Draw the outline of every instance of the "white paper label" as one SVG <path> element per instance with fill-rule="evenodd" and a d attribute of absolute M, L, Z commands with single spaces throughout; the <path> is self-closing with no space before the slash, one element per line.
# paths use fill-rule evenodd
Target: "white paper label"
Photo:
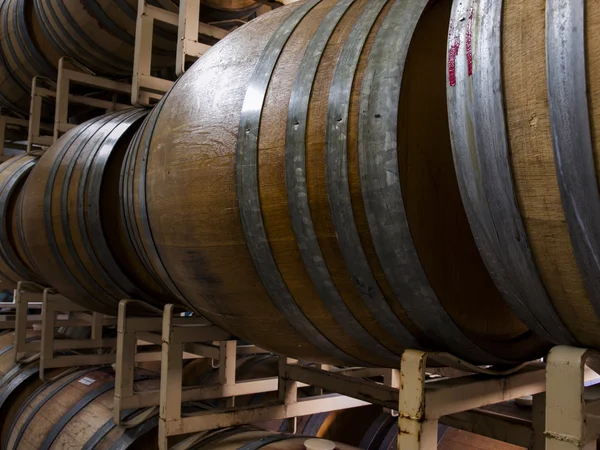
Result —
<path fill-rule="evenodd" d="M 79 383 L 83 384 L 87 386 L 89 386 L 96 382 L 96 380 L 92 378 L 86 377 L 85 377 L 81 379 L 80 378 Z"/>

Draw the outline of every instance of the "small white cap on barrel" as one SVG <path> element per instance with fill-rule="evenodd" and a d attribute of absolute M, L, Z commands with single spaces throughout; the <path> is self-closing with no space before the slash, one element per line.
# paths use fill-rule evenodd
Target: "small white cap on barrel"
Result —
<path fill-rule="evenodd" d="M 328 440 L 312 438 L 305 441 L 304 445 L 307 450 L 334 450 L 337 445 L 333 442 Z"/>

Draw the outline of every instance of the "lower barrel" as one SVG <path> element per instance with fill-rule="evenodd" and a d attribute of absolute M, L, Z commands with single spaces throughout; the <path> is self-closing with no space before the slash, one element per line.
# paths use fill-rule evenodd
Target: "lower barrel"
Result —
<path fill-rule="evenodd" d="M 301 436 L 290 434 L 277 433 L 256 429 L 249 427 L 237 427 L 214 432 L 202 433 L 197 436 L 190 437 L 185 442 L 189 449 L 201 449 L 208 448 L 222 450 L 234 450 L 260 448 L 266 450 L 305 450 L 305 442 L 309 439 L 315 439 L 308 436 Z M 335 443 L 335 448 L 339 450 L 348 450 L 357 448 L 339 443 Z"/>
<path fill-rule="evenodd" d="M 317 0 L 294 3 L 261 16 L 218 43 L 182 77 L 149 116 L 128 156 L 130 161 L 126 191 L 131 193 L 129 231 L 142 244 L 138 249 L 170 292 L 219 326 L 263 348 L 300 359 L 350 365 L 397 367 L 404 348 L 448 351 L 475 363 L 502 364 L 526 360 L 542 355 L 549 347 L 543 336 L 538 338 L 507 305 L 479 253 L 462 201 L 453 162 L 446 111 L 446 44 L 452 1 Z"/>
<path fill-rule="evenodd" d="M 5 331 L 0 334 L 0 446 L 2 446 L 8 436 L 10 425 L 15 417 L 20 406 L 28 397 L 32 392 L 40 386 L 42 382 L 39 378 L 39 365 L 38 361 L 25 361 L 21 363 L 15 362 L 14 331 Z M 40 339 L 40 332 L 28 331 L 26 339 L 29 341 Z"/>
<path fill-rule="evenodd" d="M 27 179 L 38 158 L 34 156 L 22 155 L 12 158 L 0 165 L 0 285 L 2 289 L 15 289 L 19 281 L 31 281 L 44 284 L 44 280 L 38 273 L 25 245 L 22 219 L 22 207 L 24 186 Z"/>
<path fill-rule="evenodd" d="M 127 430 L 116 427 L 113 421 L 114 385 L 115 379 L 112 368 L 93 368 L 78 369 L 59 378 L 55 381 L 41 386 L 23 403 L 11 426 L 10 433 L 2 448 L 10 449 L 35 448 L 55 449 L 78 448 L 92 448 L 96 445 L 107 446 L 122 444 L 130 440 L 135 435 Z M 159 377 L 155 373 L 138 370 L 135 377 L 135 387 L 139 390 L 157 390 L 159 385 Z M 129 411 L 128 416 L 134 417 L 142 411 Z M 140 433 L 136 439 L 144 437 Z"/>
<path fill-rule="evenodd" d="M 147 113 L 141 109 L 132 109 L 95 118 L 69 131 L 45 152 L 31 173 L 24 191 L 22 205 L 22 223 L 25 246 L 36 268 L 49 285 L 72 300 L 95 311 L 115 314 L 119 300 L 129 298 L 144 300 L 158 307 L 164 305 L 165 294 L 137 258 L 121 215 L 119 191 L 119 177 L 126 149 Z"/>

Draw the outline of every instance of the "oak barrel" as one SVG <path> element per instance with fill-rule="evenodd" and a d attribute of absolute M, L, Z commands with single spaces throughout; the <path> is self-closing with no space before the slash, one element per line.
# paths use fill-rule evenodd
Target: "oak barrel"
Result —
<path fill-rule="evenodd" d="M 12 424 L 9 435 L 3 448 L 10 449 L 55 449 L 78 448 L 108 448 L 112 445 L 123 445 L 127 442 L 142 440 L 151 441 L 140 428 L 135 428 L 135 433 L 115 426 L 113 420 L 114 384 L 115 380 L 114 373 L 111 368 L 91 367 L 71 372 L 50 383 L 40 386 L 22 405 Z M 159 385 L 158 374 L 137 369 L 134 383 L 136 390 L 157 390 Z M 128 418 L 133 418 L 140 414 L 141 410 L 125 412 Z"/>
<path fill-rule="evenodd" d="M 36 75 L 56 79 L 56 68 L 60 55 L 47 41 L 41 30 L 40 25 L 36 18 L 32 2 L 25 0 L 4 0 L 0 5 L 0 105 L 16 111 L 26 116 L 29 114 L 32 80 Z"/>
<path fill-rule="evenodd" d="M 188 438 L 186 442 L 190 449 L 221 450 L 234 450 L 258 448 L 266 450 L 305 450 L 304 442 L 312 437 L 280 433 L 276 433 L 248 427 L 237 427 L 227 429 L 219 430 L 215 432 L 207 432 Z M 335 449 L 340 450 L 350 450 L 357 448 L 345 444 L 335 443 Z"/>
<path fill-rule="evenodd" d="M 82 2 L 78 0 L 34 0 L 35 12 L 47 40 L 61 56 L 71 56 L 97 73 L 114 76 L 131 74 L 133 69 L 137 8 L 137 0 L 104 0 L 89 2 Z M 153 52 L 152 64 L 159 68 L 174 64 L 177 33 L 160 22 L 156 22 L 154 27 Z M 171 9 L 176 9 L 176 5 L 169 0 L 152 0 L 147 3 L 156 6 L 163 3 Z"/>
<path fill-rule="evenodd" d="M 440 349 L 477 363 L 500 364 L 530 359 L 546 352 L 547 344 L 532 333 L 505 303 L 479 253 L 464 210 L 453 165 L 445 104 L 446 42 L 452 1 L 314 0 L 295 3 L 259 17 L 217 44 L 186 73 L 150 115 L 130 152 L 125 191 L 129 197 L 129 231 L 141 245 L 137 249 L 169 290 L 217 325 L 265 349 L 307 360 L 349 364 L 397 367 L 404 348 Z"/>
<path fill-rule="evenodd" d="M 553 343 L 600 348 L 600 192 L 598 184 L 600 169 L 600 90 L 596 87 L 600 79 L 598 51 L 600 44 L 600 4 L 590 2 L 469 0 L 454 3 L 448 43 L 447 94 L 454 159 L 463 201 L 475 238 L 488 269 L 506 301 L 530 328 Z"/>
<path fill-rule="evenodd" d="M 25 183 L 38 158 L 34 156 L 22 155 L 10 159 L 0 165 L 0 289 L 15 289 L 19 281 L 31 281 L 44 284 L 44 280 L 38 273 L 32 261 L 24 244 L 23 225 L 21 220 L 22 214 L 22 197 Z"/>
<path fill-rule="evenodd" d="M 95 118 L 69 131 L 44 153 L 30 175 L 24 191 L 22 209 L 22 222 L 26 248 L 36 268 L 49 285 L 73 301 L 99 312 L 115 313 L 120 299 L 135 298 L 161 307 L 165 298 L 158 283 L 153 280 L 136 256 L 123 222 L 120 209 L 119 186 L 120 171 L 127 146 L 147 113 L 141 109 L 132 109 Z"/>
<path fill-rule="evenodd" d="M 0 334 L 0 446 L 2 446 L 8 436 L 10 425 L 16 414 L 20 405 L 27 399 L 30 394 L 42 384 L 39 378 L 39 365 L 38 361 L 25 361 L 21 363 L 15 363 L 14 331 L 2 331 Z M 40 336 L 39 332 L 28 330 L 26 338 L 28 341 L 39 340 Z"/>

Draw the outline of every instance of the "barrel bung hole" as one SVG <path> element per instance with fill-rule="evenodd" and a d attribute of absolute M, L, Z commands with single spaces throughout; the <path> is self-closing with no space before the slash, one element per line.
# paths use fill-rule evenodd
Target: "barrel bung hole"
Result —
<path fill-rule="evenodd" d="M 421 19 L 411 42 L 402 83 L 399 113 L 398 146 L 399 172 L 410 229 L 418 254 L 427 276 L 439 299 L 456 324 L 470 337 L 491 351 L 499 351 L 500 343 L 511 340 L 527 332 L 527 328 L 506 305 L 487 271 L 476 246 L 462 202 L 454 168 L 448 121 L 446 98 L 446 64 L 447 38 L 452 2 L 448 0 L 432 1 Z"/>

